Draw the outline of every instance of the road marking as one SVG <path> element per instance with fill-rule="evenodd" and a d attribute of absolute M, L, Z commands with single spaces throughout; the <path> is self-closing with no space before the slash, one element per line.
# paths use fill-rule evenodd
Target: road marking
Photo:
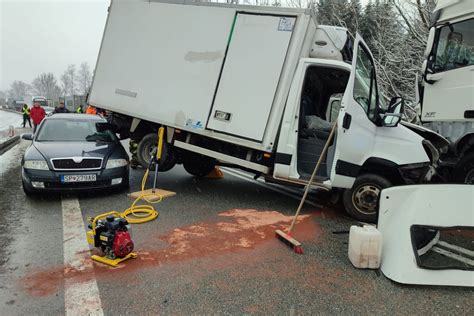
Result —
<path fill-rule="evenodd" d="M 454 253 L 448 251 L 441 248 L 435 246 L 435 247 L 432 248 L 433 251 L 437 253 L 445 256 L 450 258 L 464 263 L 471 266 L 474 266 L 474 260 L 469 259 Z"/>
<path fill-rule="evenodd" d="M 468 256 L 472 258 L 474 258 L 474 251 L 469 250 L 455 245 L 453 245 L 444 241 L 440 241 L 436 244 L 442 247 Z"/>
<path fill-rule="evenodd" d="M 221 169 L 227 173 L 235 177 L 242 179 L 260 186 L 273 191 L 295 199 L 297 200 L 301 200 L 302 195 L 299 195 L 299 192 L 287 189 L 278 188 L 275 186 L 269 184 L 260 179 L 255 180 L 252 176 L 238 171 L 223 167 Z M 307 199 L 305 202 L 307 204 L 318 208 L 322 208 L 323 206 Z"/>
<path fill-rule="evenodd" d="M 93 276 L 90 280 L 83 282 L 78 282 L 77 280 L 65 278 L 65 315 L 104 315 L 98 288 L 97 282 L 93 273 L 93 265 L 91 261 L 84 261 L 84 254 L 90 252 L 86 237 L 86 231 L 78 199 L 76 198 L 66 198 L 62 197 L 61 199 L 63 222 L 63 239 L 64 261 L 65 267 L 72 267 L 79 270 L 85 270 L 92 271 Z"/>

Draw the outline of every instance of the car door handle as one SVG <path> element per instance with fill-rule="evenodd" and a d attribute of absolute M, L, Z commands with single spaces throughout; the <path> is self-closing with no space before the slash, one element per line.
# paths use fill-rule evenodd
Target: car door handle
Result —
<path fill-rule="evenodd" d="M 345 114 L 343 119 L 343 123 L 342 126 L 344 129 L 348 129 L 350 128 L 352 116 L 350 114 L 346 113 Z"/>

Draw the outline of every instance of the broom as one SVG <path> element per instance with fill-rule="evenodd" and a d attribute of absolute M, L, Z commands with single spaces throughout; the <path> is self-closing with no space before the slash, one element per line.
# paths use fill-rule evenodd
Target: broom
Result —
<path fill-rule="evenodd" d="M 303 254 L 303 249 L 301 243 L 292 237 L 291 234 L 297 219 L 306 199 L 307 195 L 312 184 L 315 176 L 327 152 L 327 150 L 335 132 L 337 124 L 338 123 L 334 122 L 329 136 L 321 154 L 313 171 L 308 184 L 306 185 L 304 193 L 290 226 L 285 233 L 284 231 L 280 230 L 276 230 L 276 237 L 289 246 L 293 248 L 294 252 L 298 254 Z"/>

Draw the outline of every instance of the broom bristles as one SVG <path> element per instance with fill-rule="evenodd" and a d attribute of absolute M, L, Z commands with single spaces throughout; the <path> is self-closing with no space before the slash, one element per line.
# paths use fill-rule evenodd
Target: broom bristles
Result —
<path fill-rule="evenodd" d="M 300 243 L 295 239 L 293 238 L 288 234 L 280 230 L 276 230 L 276 235 L 278 239 L 279 239 L 287 245 L 292 248 L 295 253 L 299 254 L 303 254 L 303 249 L 301 243 Z"/>

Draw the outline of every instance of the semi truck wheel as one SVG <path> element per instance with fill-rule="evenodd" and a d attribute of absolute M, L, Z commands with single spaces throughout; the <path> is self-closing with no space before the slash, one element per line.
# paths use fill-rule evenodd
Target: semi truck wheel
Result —
<path fill-rule="evenodd" d="M 391 182 L 381 176 L 373 174 L 363 174 L 357 178 L 352 188 L 343 192 L 343 202 L 347 213 L 352 217 L 362 222 L 375 223 L 377 222 L 377 211 L 380 194 L 383 189 L 392 186 Z"/>
<path fill-rule="evenodd" d="M 182 160 L 184 169 L 190 174 L 197 177 L 203 177 L 207 175 L 215 168 L 216 164 L 216 160 L 213 158 L 198 154 L 189 152 L 187 152 L 183 155 Z"/>
<path fill-rule="evenodd" d="M 454 172 L 454 178 L 455 182 L 460 183 L 470 184 L 474 184 L 474 152 L 472 152 L 467 154 L 462 158 L 461 159 L 456 166 Z"/>
<path fill-rule="evenodd" d="M 144 136 L 138 145 L 137 152 L 137 159 L 140 164 L 143 168 L 148 168 L 151 156 L 157 146 L 158 138 L 156 134 L 152 133 Z M 162 172 L 168 171 L 173 168 L 176 163 L 176 159 L 171 146 L 166 142 L 163 143 L 162 157 L 159 166 L 158 170 Z M 151 167 L 151 171 L 154 171 L 154 167 L 155 166 Z"/>

